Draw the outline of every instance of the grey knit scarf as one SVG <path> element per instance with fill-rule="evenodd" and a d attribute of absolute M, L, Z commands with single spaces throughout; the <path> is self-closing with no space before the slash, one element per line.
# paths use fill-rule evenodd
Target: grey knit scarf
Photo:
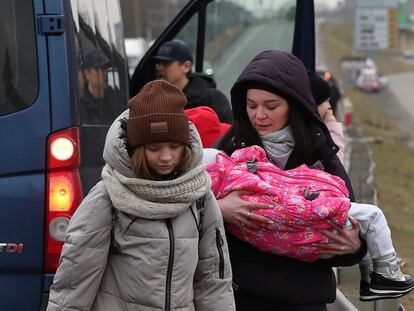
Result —
<path fill-rule="evenodd" d="M 268 156 L 273 163 L 280 168 L 284 169 L 289 158 L 292 152 L 295 145 L 295 142 L 291 131 L 291 127 L 289 125 L 278 131 L 262 136 L 261 137 L 262 142 Z"/>
<path fill-rule="evenodd" d="M 102 173 L 102 177 L 112 202 L 115 208 L 128 214 L 147 219 L 164 219 L 177 216 L 184 212 L 194 201 L 204 196 L 210 190 L 211 180 L 203 165 L 199 165 L 191 169 L 175 179 L 164 181 L 157 181 L 135 178 L 126 177 L 107 164 L 104 168 Z"/>

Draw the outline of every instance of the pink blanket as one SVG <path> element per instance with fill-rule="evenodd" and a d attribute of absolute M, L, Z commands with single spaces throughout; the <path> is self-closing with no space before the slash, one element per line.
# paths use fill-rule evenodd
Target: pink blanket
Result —
<path fill-rule="evenodd" d="M 221 152 L 216 156 L 216 162 L 210 163 L 206 168 L 212 179 L 212 189 L 217 199 L 221 199 L 233 191 L 243 191 L 242 199 L 251 202 L 262 202 L 269 203 L 274 207 L 270 209 L 255 209 L 251 211 L 275 221 L 271 229 L 258 230 L 251 234 L 246 234 L 236 226 L 227 224 L 228 231 L 241 240 L 248 242 L 262 251 L 307 261 L 315 261 L 320 257 L 312 243 L 328 243 L 327 238 L 318 231 L 322 229 L 333 230 L 332 226 L 326 222 L 330 219 L 333 223 L 343 226 L 346 220 L 349 207 L 348 191 L 343 180 L 318 169 L 310 169 L 305 164 L 291 170 L 283 171 L 269 161 L 263 149 L 257 146 L 236 150 L 230 157 Z"/>

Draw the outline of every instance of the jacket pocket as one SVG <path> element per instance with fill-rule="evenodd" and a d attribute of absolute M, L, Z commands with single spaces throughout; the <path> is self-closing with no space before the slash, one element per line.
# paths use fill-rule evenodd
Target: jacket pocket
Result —
<path fill-rule="evenodd" d="M 221 235 L 220 229 L 218 228 L 216 228 L 216 244 L 219 257 L 219 277 L 220 279 L 224 279 L 224 267 L 225 269 L 224 256 L 223 249 L 224 241 Z"/>

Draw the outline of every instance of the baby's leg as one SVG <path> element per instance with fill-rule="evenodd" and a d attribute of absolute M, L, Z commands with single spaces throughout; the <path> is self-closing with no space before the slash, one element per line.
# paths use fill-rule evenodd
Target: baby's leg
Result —
<path fill-rule="evenodd" d="M 356 203 L 352 202 L 349 212 L 349 216 L 358 219 L 360 226 L 361 234 L 366 240 L 369 252 L 372 259 L 374 260 L 394 254 L 395 252 L 392 242 L 391 235 L 386 219 L 382 211 L 377 207 L 373 205 Z"/>
<path fill-rule="evenodd" d="M 370 282 L 370 276 L 373 271 L 373 265 L 372 260 L 368 251 L 367 253 L 364 257 L 359 263 L 359 267 L 361 278 L 364 281 L 368 283 Z"/>
<path fill-rule="evenodd" d="M 368 250 L 373 262 L 373 272 L 371 275 L 370 289 L 372 292 L 384 295 L 384 298 L 390 298 L 407 293 L 414 288 L 414 280 L 410 275 L 401 273 L 399 262 L 392 244 L 391 234 L 384 215 L 380 209 L 374 205 L 364 204 L 352 203 L 348 214 L 359 221 L 361 229 L 361 235 L 366 239 Z M 367 267 L 365 262 L 365 268 Z"/>
<path fill-rule="evenodd" d="M 381 296 L 370 291 L 369 286 L 371 278 L 370 277 L 373 271 L 373 265 L 372 260 L 368 251 L 364 257 L 359 263 L 359 267 L 361 279 L 360 284 L 360 301 L 372 301 L 376 300 L 381 299 Z M 366 233 L 366 225 L 364 225 L 360 224 L 361 236 L 365 237 Z M 352 228 L 352 224 L 349 219 L 348 219 L 344 227 L 345 229 L 349 230 Z M 358 210 L 354 207 L 354 218 L 358 218 L 355 215 Z M 351 213 L 348 214 L 351 216 Z"/>

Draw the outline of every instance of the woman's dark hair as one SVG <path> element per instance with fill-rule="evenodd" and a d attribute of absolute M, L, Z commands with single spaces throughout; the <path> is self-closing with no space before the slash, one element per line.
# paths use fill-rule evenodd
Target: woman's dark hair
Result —
<path fill-rule="evenodd" d="M 293 160 L 293 163 L 291 162 L 288 168 L 296 167 L 302 164 L 306 164 L 309 165 L 313 164 L 312 153 L 313 149 L 312 142 L 310 135 L 309 124 L 315 124 L 314 120 L 310 113 L 298 103 L 288 100 L 289 108 L 289 122 L 295 142 L 294 153 L 292 156 Z"/>
<path fill-rule="evenodd" d="M 296 167 L 302 164 L 311 164 L 312 146 L 309 128 L 307 125 L 314 123 L 311 114 L 304 109 L 300 104 L 291 99 L 287 99 L 289 107 L 289 124 L 291 125 L 292 133 L 295 141 L 295 145 L 293 155 L 293 163 L 289 166 Z M 217 148 L 224 151 L 227 155 L 231 155 L 236 150 L 254 145 L 263 146 L 261 139 L 258 133 L 251 123 L 246 109 L 241 109 L 235 116 L 235 120 L 234 124 L 218 143 Z"/>
<path fill-rule="evenodd" d="M 216 148 L 225 152 L 229 156 L 236 150 L 254 145 L 259 145 L 257 146 L 263 147 L 260 137 L 258 133 L 252 125 L 248 116 L 246 108 L 242 109 L 235 114 L 235 121 L 233 125 L 227 132 L 220 140 Z M 244 106 L 246 107 L 245 97 L 244 95 Z"/>

